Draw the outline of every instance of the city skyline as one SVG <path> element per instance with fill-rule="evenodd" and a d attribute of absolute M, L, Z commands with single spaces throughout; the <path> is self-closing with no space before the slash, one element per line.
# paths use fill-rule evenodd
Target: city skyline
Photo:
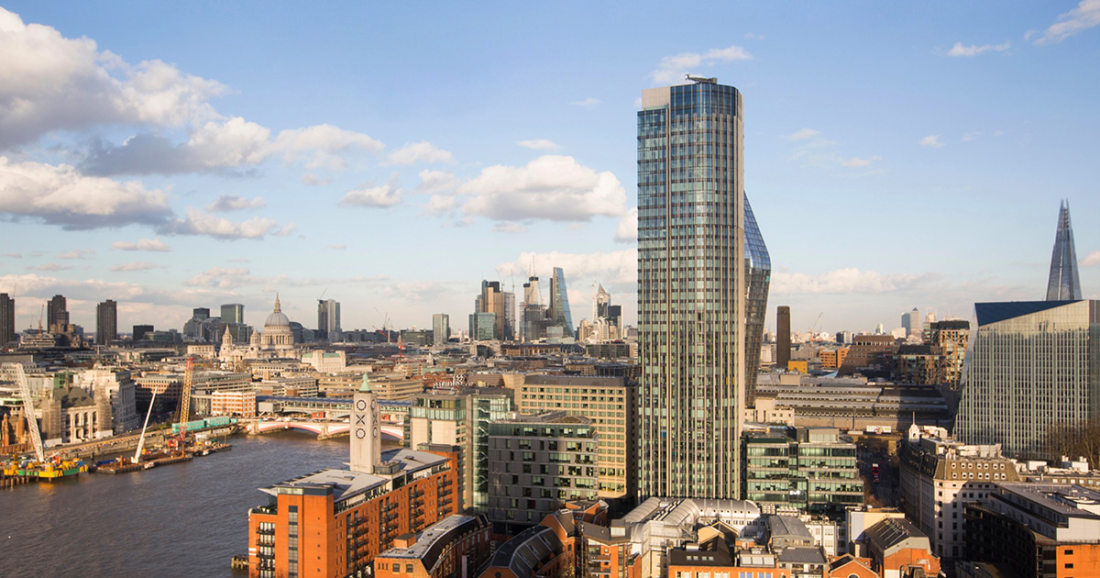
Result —
<path fill-rule="evenodd" d="M 823 311 L 818 330 L 890 328 L 910 309 L 972 319 L 974 302 L 1041 299 L 1045 286 L 1055 205 L 1066 197 L 1075 208 L 1082 296 L 1095 299 L 1100 278 L 1100 234 L 1091 141 L 1100 121 L 1090 101 L 1099 77 L 1086 63 L 1100 45 L 1096 9 L 1074 3 L 947 6 L 925 11 L 907 6 L 709 6 L 715 25 L 700 24 L 689 8 L 656 24 L 641 11 L 596 7 L 435 8 L 429 16 L 404 5 L 311 12 L 244 4 L 224 7 L 88 6 L 4 2 L 0 22 L 0 216 L 3 220 L 0 290 L 16 299 L 15 330 L 36 326 L 42 305 L 54 294 L 66 295 L 72 322 L 92 330 L 97 302 L 117 300 L 119 328 L 145 323 L 178 330 L 194 308 L 244 303 L 247 323 L 259 325 L 278 290 L 290 318 L 310 326 L 319 294 L 342 302 L 345 329 L 382 325 L 429 327 L 433 312 L 464 320 L 480 279 L 501 280 L 502 290 L 516 292 L 532 269 L 545 280 L 560 266 L 570 280 L 572 310 L 586 312 L 598 280 L 624 308 L 625 323 L 636 324 L 634 214 L 636 159 L 632 142 L 639 89 L 683 82 L 685 72 L 715 77 L 742 90 L 749 105 L 745 133 L 746 185 L 774 266 L 766 327 L 775 329 L 775 305 L 791 305 L 792 332 L 805 331 Z"/>

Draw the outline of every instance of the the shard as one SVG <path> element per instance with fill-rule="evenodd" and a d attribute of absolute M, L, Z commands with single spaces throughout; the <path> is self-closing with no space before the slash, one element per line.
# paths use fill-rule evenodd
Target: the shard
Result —
<path fill-rule="evenodd" d="M 1052 256 L 1046 297 L 1046 301 L 1062 301 L 1082 299 L 1072 228 L 1070 219 L 1068 201 L 1062 201 L 1060 208 L 1056 237 Z"/>

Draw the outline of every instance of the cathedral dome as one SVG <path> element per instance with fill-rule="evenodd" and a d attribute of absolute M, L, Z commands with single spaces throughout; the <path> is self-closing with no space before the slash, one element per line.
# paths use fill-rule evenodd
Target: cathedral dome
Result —
<path fill-rule="evenodd" d="M 290 326 L 289 318 L 281 312 L 281 306 L 278 294 L 275 301 L 273 313 L 268 316 L 264 324 L 265 330 L 277 328 L 285 328 L 289 330 Z"/>

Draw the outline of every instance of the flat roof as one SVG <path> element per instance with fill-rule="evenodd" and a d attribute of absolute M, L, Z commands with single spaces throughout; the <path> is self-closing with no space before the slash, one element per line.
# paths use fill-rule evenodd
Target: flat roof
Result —
<path fill-rule="evenodd" d="M 331 488 L 334 495 L 334 501 L 340 501 L 383 485 L 395 478 L 436 466 L 448 462 L 447 458 L 435 454 L 401 448 L 382 452 L 382 463 L 396 462 L 399 466 L 395 474 L 381 475 L 353 471 L 346 469 L 324 469 L 275 484 L 267 488 L 259 488 L 263 492 L 275 496 L 279 494 L 279 490 L 288 488 L 324 490 Z"/>

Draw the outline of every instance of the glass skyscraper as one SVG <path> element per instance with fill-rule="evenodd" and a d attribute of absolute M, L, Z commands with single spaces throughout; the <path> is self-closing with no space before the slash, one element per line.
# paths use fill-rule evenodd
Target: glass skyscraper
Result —
<path fill-rule="evenodd" d="M 693 84 L 644 90 L 638 120 L 638 276 L 639 344 L 642 368 L 638 419 L 639 497 L 740 498 L 740 450 L 741 419 L 758 360 L 771 263 L 743 189 L 743 144 L 741 94 L 733 87 L 720 85 L 713 79 L 693 79 Z"/>
<path fill-rule="evenodd" d="M 1082 298 L 1072 228 L 1070 219 L 1068 201 L 1063 201 L 1060 207 L 1056 237 L 1051 260 L 1046 300 L 1077 300 Z"/>
<path fill-rule="evenodd" d="M 550 282 L 550 302 L 548 312 L 549 320 L 547 325 L 562 327 L 563 337 L 574 337 L 574 331 L 563 269 L 555 266 Z"/>

